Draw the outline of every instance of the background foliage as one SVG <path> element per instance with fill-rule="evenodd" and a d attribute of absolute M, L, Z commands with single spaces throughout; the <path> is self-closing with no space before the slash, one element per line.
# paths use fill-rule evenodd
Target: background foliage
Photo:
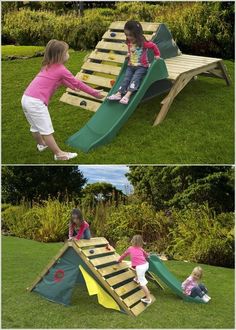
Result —
<path fill-rule="evenodd" d="M 133 19 L 144 21 L 160 22 L 168 25 L 181 50 L 191 54 L 223 57 L 233 59 L 234 57 L 234 2 L 158 2 L 154 3 L 138 2 L 118 2 L 109 4 L 103 3 L 98 4 L 94 3 L 92 9 L 88 7 L 88 3 L 85 2 L 85 9 L 82 16 L 78 8 L 74 4 L 69 5 L 68 2 L 41 2 L 35 3 L 29 2 L 24 5 L 22 1 L 18 3 L 14 2 L 10 3 L 6 2 L 2 4 L 3 25 L 2 30 L 2 38 L 3 44 L 13 43 L 23 45 L 45 45 L 47 41 L 53 38 L 62 39 L 68 43 L 73 49 L 93 49 L 112 21 Z"/>

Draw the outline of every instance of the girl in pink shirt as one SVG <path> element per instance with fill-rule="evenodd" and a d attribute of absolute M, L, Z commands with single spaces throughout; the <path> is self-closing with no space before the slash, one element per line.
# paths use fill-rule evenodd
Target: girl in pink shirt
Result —
<path fill-rule="evenodd" d="M 198 296 L 198 297 L 202 298 L 204 302 L 208 302 L 211 298 L 207 295 L 207 291 L 208 292 L 205 286 L 201 283 L 199 283 L 202 277 L 203 273 L 203 271 L 201 267 L 195 267 L 192 272 L 190 276 L 181 284 L 184 294 L 188 295 L 194 298 Z"/>
<path fill-rule="evenodd" d="M 123 104 L 128 104 L 130 98 L 132 94 L 137 91 L 139 87 L 144 76 L 146 75 L 149 65 L 147 54 L 147 49 L 151 49 L 154 53 L 155 58 L 158 59 L 160 58 L 160 52 L 156 44 L 150 41 L 147 41 L 143 34 L 143 30 L 141 24 L 136 21 L 127 21 L 124 27 L 124 32 L 127 38 L 126 42 L 128 47 L 128 64 L 124 79 L 116 94 L 110 95 L 107 99 L 114 101 L 118 101 Z"/>
<path fill-rule="evenodd" d="M 149 256 L 149 254 L 145 252 L 143 248 L 142 247 L 144 243 L 141 235 L 135 235 L 131 241 L 132 246 L 129 247 L 120 257 L 118 261 L 119 262 L 120 262 L 127 256 L 129 256 L 131 260 L 132 268 L 134 268 L 136 272 L 136 278 L 134 278 L 134 281 L 138 283 L 142 288 L 146 296 L 146 298 L 141 299 L 141 301 L 149 305 L 152 301 L 150 293 L 147 287 L 148 282 L 145 277 L 145 274 L 149 267 L 149 264 L 147 260 Z"/>
<path fill-rule="evenodd" d="M 89 230 L 89 225 L 83 218 L 83 216 L 80 210 L 78 209 L 73 209 L 71 215 L 71 220 L 69 226 L 69 240 L 73 240 L 73 239 L 77 240 L 82 239 L 90 239 L 91 237 L 90 228 Z"/>
<path fill-rule="evenodd" d="M 55 160 L 66 160 L 71 159 L 77 156 L 77 154 L 63 151 L 59 148 L 53 136 L 54 132 L 48 108 L 48 104 L 50 99 L 59 86 L 63 85 L 74 90 L 81 90 L 97 98 L 102 98 L 101 92 L 92 88 L 75 78 L 72 74 L 63 64 L 69 59 L 68 46 L 65 42 L 56 40 L 50 40 L 47 45 L 45 51 L 41 70 L 26 89 L 22 98 L 22 106 L 26 117 L 30 125 L 30 130 L 37 143 L 37 150 L 42 151 L 48 147 L 53 153 Z"/>

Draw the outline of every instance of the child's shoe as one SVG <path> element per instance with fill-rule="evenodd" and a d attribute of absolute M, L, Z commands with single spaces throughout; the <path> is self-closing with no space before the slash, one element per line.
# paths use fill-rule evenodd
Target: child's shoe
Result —
<path fill-rule="evenodd" d="M 126 105 L 129 103 L 129 98 L 128 98 L 124 96 L 120 101 L 119 103 Z"/>
<path fill-rule="evenodd" d="M 211 297 L 209 297 L 205 294 L 202 298 L 203 301 L 207 303 L 210 299 L 209 298 Z"/>
<path fill-rule="evenodd" d="M 140 283 L 136 277 L 132 280 L 138 284 L 140 284 Z"/>
<path fill-rule="evenodd" d="M 205 295 L 208 299 L 209 302 L 211 299 L 211 297 L 206 294 Z"/>
<path fill-rule="evenodd" d="M 42 152 L 43 151 L 49 147 L 46 145 L 37 144 L 37 147 L 38 151 Z"/>
<path fill-rule="evenodd" d="M 142 298 L 141 301 L 146 304 L 151 304 L 152 300 L 153 299 Z"/>
<path fill-rule="evenodd" d="M 113 95 L 108 96 L 107 99 L 113 101 L 120 101 L 122 97 L 121 95 L 111 94 Z"/>
<path fill-rule="evenodd" d="M 54 155 L 54 160 L 56 161 L 61 160 L 59 161 L 64 161 L 72 159 L 78 156 L 78 155 L 77 153 L 73 153 L 67 152 L 66 155 L 62 156 L 60 156 Z"/>

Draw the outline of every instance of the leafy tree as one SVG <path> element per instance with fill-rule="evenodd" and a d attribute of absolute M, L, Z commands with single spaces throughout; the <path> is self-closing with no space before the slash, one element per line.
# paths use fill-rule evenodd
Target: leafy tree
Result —
<path fill-rule="evenodd" d="M 47 200 L 49 196 L 52 197 L 59 197 L 59 200 L 68 199 L 78 199 L 81 195 L 82 188 L 87 180 L 80 171 L 77 166 L 4 166 L 2 169 L 2 198 L 4 202 L 8 202 L 13 204 L 17 204 L 22 200 L 30 201 L 32 203 L 33 200 Z"/>
<path fill-rule="evenodd" d="M 207 202 L 216 212 L 225 212 L 234 210 L 234 172 L 232 168 L 228 166 L 152 166 L 148 167 L 140 166 L 130 166 L 130 172 L 126 175 L 133 185 L 136 196 L 138 196 L 140 200 L 149 202 L 157 210 L 159 210 L 171 207 L 183 208 L 189 204 L 200 204 Z"/>
<path fill-rule="evenodd" d="M 87 184 L 83 190 L 83 197 L 82 201 L 83 205 L 90 206 L 90 207 L 94 206 L 99 202 L 107 203 L 108 202 L 115 202 L 115 204 L 118 204 L 121 199 L 124 200 L 125 196 L 122 191 L 116 188 L 116 187 L 109 183 L 105 182 L 98 182 L 91 184 Z"/>

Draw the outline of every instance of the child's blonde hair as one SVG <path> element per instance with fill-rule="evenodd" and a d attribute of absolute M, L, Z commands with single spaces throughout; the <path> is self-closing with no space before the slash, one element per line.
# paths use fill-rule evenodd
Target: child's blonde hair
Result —
<path fill-rule="evenodd" d="M 198 275 L 199 277 L 199 279 L 201 279 L 203 275 L 203 269 L 202 268 L 198 266 L 199 267 L 195 267 L 192 272 L 191 275 Z"/>
<path fill-rule="evenodd" d="M 141 235 L 134 235 L 131 241 L 132 246 L 141 247 L 142 247 L 144 243 L 143 239 Z"/>
<path fill-rule="evenodd" d="M 60 64 L 64 63 L 65 59 L 66 52 L 68 51 L 69 47 L 67 43 L 63 41 L 55 40 L 57 39 L 51 39 L 47 44 L 45 49 L 44 56 L 42 64 L 42 66 L 49 66 L 56 63 Z"/>

